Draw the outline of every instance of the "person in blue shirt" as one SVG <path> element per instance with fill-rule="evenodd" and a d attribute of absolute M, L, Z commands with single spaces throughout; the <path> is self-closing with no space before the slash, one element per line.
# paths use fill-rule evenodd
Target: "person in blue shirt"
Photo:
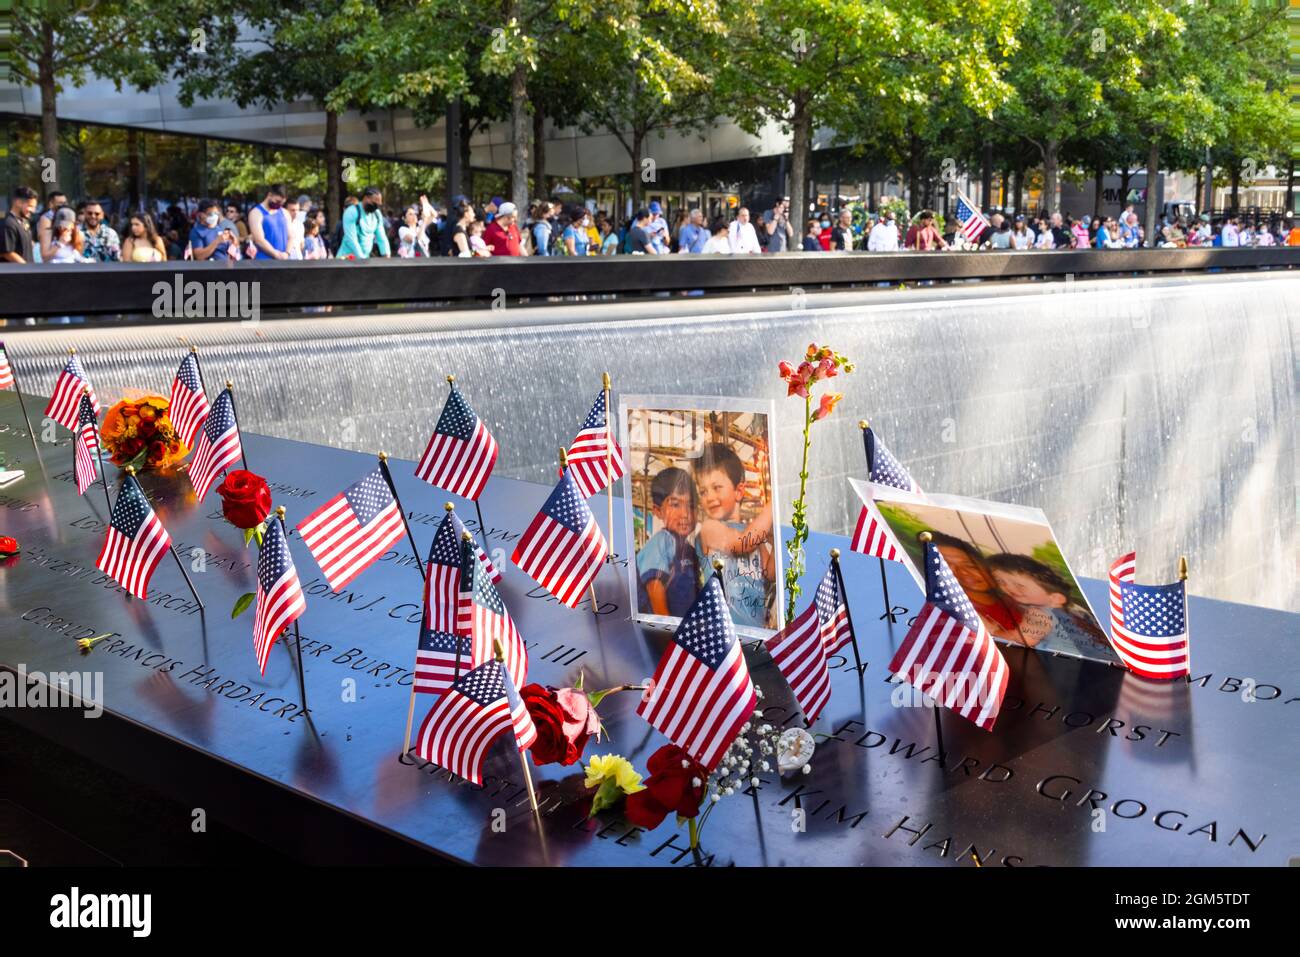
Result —
<path fill-rule="evenodd" d="M 641 611 L 668 617 L 684 617 L 697 597 L 700 586 L 699 564 L 695 548 L 688 539 L 696 525 L 696 489 L 691 476 L 684 469 L 669 467 L 660 471 L 651 482 L 651 497 L 656 524 L 660 526 L 638 552 L 636 558 L 638 578 L 638 607 Z"/>
<path fill-rule="evenodd" d="M 679 240 L 680 252 L 694 254 L 702 253 L 709 238 L 709 233 L 704 224 L 702 211 L 698 207 L 691 210 L 688 222 L 682 227 Z"/>
<path fill-rule="evenodd" d="M 193 259 L 198 261 L 231 259 L 231 245 L 237 243 L 236 227 L 228 220 L 223 220 L 220 211 L 220 204 L 214 200 L 204 200 L 200 203 L 197 220 L 190 230 L 189 243 Z"/>
<path fill-rule="evenodd" d="M 694 469 L 701 505 L 706 517 L 701 523 L 696 545 L 703 569 L 711 569 L 715 560 L 723 562 L 722 580 L 734 622 L 738 625 L 774 629 L 775 566 L 772 536 L 772 506 L 769 501 L 748 525 L 741 521 L 741 505 L 745 497 L 744 467 L 738 455 L 727 444 L 710 443 L 705 445 Z"/>
<path fill-rule="evenodd" d="M 248 220 L 250 238 L 256 250 L 255 259 L 288 259 L 288 218 L 283 208 L 288 191 L 283 184 L 274 184 L 269 187 L 265 200 L 249 211 Z"/>
<path fill-rule="evenodd" d="M 369 186 L 364 191 L 360 202 L 349 206 L 342 216 L 343 237 L 336 258 L 368 259 L 377 251 L 379 256 L 386 257 L 391 255 L 387 234 L 380 208 L 382 204 L 382 192 L 377 186 Z"/>
<path fill-rule="evenodd" d="M 670 233 L 668 223 L 664 218 L 661 204 L 655 200 L 649 207 L 651 218 L 646 229 L 652 244 L 658 254 L 668 254 L 670 246 Z"/>

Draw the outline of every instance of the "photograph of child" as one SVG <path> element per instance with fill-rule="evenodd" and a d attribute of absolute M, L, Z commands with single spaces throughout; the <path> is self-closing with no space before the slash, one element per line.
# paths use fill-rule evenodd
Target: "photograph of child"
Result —
<path fill-rule="evenodd" d="M 1109 662 L 1118 660 L 1060 549 L 1048 523 L 1039 510 L 948 496 L 932 496 L 923 504 L 874 485 L 873 501 L 910 559 L 914 574 L 923 588 L 921 531 L 930 531 L 935 545 L 992 636 L 1002 641 L 1073 656 Z"/>
<path fill-rule="evenodd" d="M 733 620 L 740 633 L 758 637 L 778 629 L 781 609 L 779 557 L 773 534 L 775 483 L 769 452 L 770 404 L 755 400 L 624 396 L 620 404 L 620 429 L 630 468 L 624 478 L 625 516 L 635 551 L 630 574 L 637 618 L 672 628 L 686 614 L 717 561 L 722 564 L 722 578 Z"/>

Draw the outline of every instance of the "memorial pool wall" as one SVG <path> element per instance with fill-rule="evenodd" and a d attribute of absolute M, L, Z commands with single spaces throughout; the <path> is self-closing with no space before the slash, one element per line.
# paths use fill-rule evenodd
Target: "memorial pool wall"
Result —
<path fill-rule="evenodd" d="M 333 317 L 326 313 L 281 320 L 97 328 L 90 323 L 7 337 L 29 392 L 49 392 L 70 345 L 76 345 L 102 399 L 113 401 L 132 387 L 165 392 L 188 344 L 198 345 L 209 391 L 232 378 L 242 427 L 266 435 L 418 459 L 446 394 L 445 374 L 453 373 L 502 446 L 496 474 L 544 483 L 553 481 L 557 448 L 572 437 L 609 370 L 616 392 L 759 397 L 776 403 L 778 480 L 785 522 L 797 487 L 803 406 L 785 395 L 776 363 L 800 358 L 810 340 L 831 345 L 853 359 L 857 371 L 830 384 L 847 395 L 831 419 L 815 424 L 810 469 L 810 522 L 820 530 L 848 533 L 858 510 L 845 477 L 864 477 L 864 458 L 857 420 L 867 418 L 925 490 L 1031 505 L 1045 510 L 1076 572 L 1103 578 L 1109 561 L 1132 547 L 1139 551 L 1139 581 L 1172 580 L 1180 552 L 1190 557 L 1192 592 L 1224 599 L 1300 611 L 1297 589 L 1296 329 L 1300 314 L 1300 278 L 1293 273 L 1259 273 L 1150 279 L 966 284 L 891 290 L 712 297 L 673 296 L 640 302 L 562 301 L 541 306 Z M 408 508 L 434 506 L 446 497 L 432 488 L 427 502 L 404 502 Z"/>

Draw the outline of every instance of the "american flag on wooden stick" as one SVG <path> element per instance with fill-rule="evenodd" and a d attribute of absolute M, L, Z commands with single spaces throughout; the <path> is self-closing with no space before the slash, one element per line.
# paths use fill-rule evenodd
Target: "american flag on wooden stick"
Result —
<path fill-rule="evenodd" d="M 527 679 L 528 659 L 526 646 L 488 572 L 476 555 L 472 541 L 462 540 L 462 561 L 457 622 L 455 631 L 472 639 L 472 665 L 476 666 L 493 658 L 495 645 L 499 643 L 502 647 L 506 666 L 516 687 L 522 687 Z"/>
<path fill-rule="evenodd" d="M 574 469 L 570 464 L 538 513 L 520 538 L 512 556 L 512 561 L 568 607 L 573 608 L 582 600 L 590 584 L 599 572 L 608 553 L 608 547 L 584 496 L 576 483 Z"/>
<path fill-rule="evenodd" d="M 285 629 L 305 612 L 306 604 L 281 520 L 272 516 L 267 523 L 258 558 L 256 602 L 253 630 L 254 648 L 260 673 L 265 674 L 266 665 L 272 646 Z"/>
<path fill-rule="evenodd" d="M 880 515 L 873 501 L 864 502 L 849 546 L 853 551 L 897 562 L 903 562 L 903 551 L 892 531 Z M 863 423 L 862 432 L 870 482 L 920 494 L 922 490 L 908 471 L 876 436 L 871 428 Z"/>
<path fill-rule="evenodd" d="M 128 473 L 112 510 L 112 519 L 95 566 L 123 586 L 130 593 L 142 599 L 147 599 L 149 581 L 161 558 L 171 545 L 171 538 L 147 500 L 135 476 Z"/>
<path fill-rule="evenodd" d="M 1117 559 L 1109 569 L 1110 597 L 1111 643 L 1118 656 L 1130 671 L 1145 678 L 1166 680 L 1190 675 L 1190 652 L 1186 610 L 1185 581 L 1165 585 L 1135 585 L 1136 553 L 1132 552 Z"/>
<path fill-rule="evenodd" d="M 567 452 L 568 467 L 581 494 L 585 497 L 590 497 L 624 474 L 623 453 L 614 436 L 606 413 L 607 393 L 602 389 L 597 395 L 591 410 Z"/>
<path fill-rule="evenodd" d="M 490 476 L 498 455 L 498 445 L 484 422 L 477 416 L 453 381 L 451 390 L 429 442 L 416 467 L 416 475 L 423 480 L 448 492 L 477 501 Z"/>
<path fill-rule="evenodd" d="M 14 376 L 5 347 L 3 342 L 0 342 L 0 389 L 9 388 L 14 385 Z"/>
<path fill-rule="evenodd" d="M 242 444 L 235 415 L 231 391 L 228 387 L 219 394 L 210 411 L 197 438 L 189 469 L 189 475 L 197 498 L 201 503 L 219 474 L 237 462 L 242 457 Z"/>
<path fill-rule="evenodd" d="M 402 516 L 391 490 L 380 469 L 377 467 L 359 481 L 332 498 L 296 526 L 333 590 L 337 592 L 352 581 L 400 539 L 404 533 Z"/>
<path fill-rule="evenodd" d="M 51 397 L 44 412 L 45 415 L 71 431 L 76 431 L 78 423 L 78 411 L 81 397 L 85 389 L 89 386 L 92 406 L 97 415 L 100 410 L 100 405 L 94 391 L 86 377 L 77 356 L 73 354 L 69 358 L 57 380 Z"/>
<path fill-rule="evenodd" d="M 185 356 L 177 371 L 171 387 L 169 418 L 181 441 L 187 446 L 193 446 L 195 434 L 204 423 L 210 411 L 210 407 L 203 390 L 196 354 L 192 352 Z"/>
<path fill-rule="evenodd" d="M 83 394 L 79 404 L 78 417 L 78 426 L 75 436 L 74 472 L 79 494 L 83 494 L 98 476 L 97 457 L 99 446 L 97 418 L 88 395 Z"/>

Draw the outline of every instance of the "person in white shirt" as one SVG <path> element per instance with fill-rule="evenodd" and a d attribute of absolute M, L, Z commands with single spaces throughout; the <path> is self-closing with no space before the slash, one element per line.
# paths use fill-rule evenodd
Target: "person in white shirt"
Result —
<path fill-rule="evenodd" d="M 701 250 L 701 254 L 717 253 L 722 254 L 732 254 L 732 246 L 728 226 L 724 218 L 718 218 L 713 221 L 710 228 L 710 235 Z"/>
<path fill-rule="evenodd" d="M 1230 217 L 1223 226 L 1221 231 L 1222 245 L 1224 248 L 1241 246 L 1239 230 L 1237 224 L 1236 217 Z"/>
<path fill-rule="evenodd" d="M 1029 226 L 1023 215 L 1017 215 L 1010 237 L 1011 248 L 1018 250 L 1028 250 L 1034 247 L 1035 233 Z"/>
<path fill-rule="evenodd" d="M 300 260 L 304 258 L 304 248 L 305 232 L 304 225 L 306 210 L 301 208 L 298 200 L 288 200 L 284 207 L 287 217 L 287 229 L 288 239 L 286 251 L 290 260 Z"/>
<path fill-rule="evenodd" d="M 754 225 L 750 221 L 750 214 L 747 207 L 741 207 L 738 211 L 736 220 L 732 222 L 729 232 L 731 251 L 737 254 L 756 254 L 762 252 Z"/>
<path fill-rule="evenodd" d="M 872 228 L 868 235 L 867 246 L 868 251 L 879 252 L 895 252 L 899 250 L 899 235 L 895 220 L 895 214 L 891 211 L 886 211 L 880 214 L 880 219 Z"/>

